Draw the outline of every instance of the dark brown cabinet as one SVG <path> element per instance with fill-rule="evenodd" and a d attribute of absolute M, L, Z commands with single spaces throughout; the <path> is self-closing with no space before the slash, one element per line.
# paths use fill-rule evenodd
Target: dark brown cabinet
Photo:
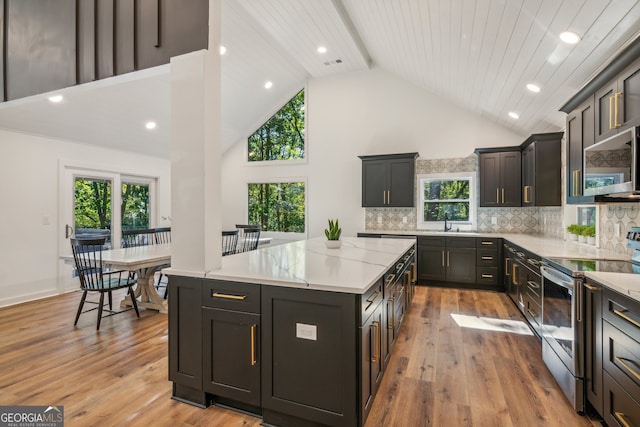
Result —
<path fill-rule="evenodd" d="M 203 312 L 202 318 L 203 330 L 203 365 L 204 391 L 210 394 L 213 403 L 232 404 L 250 412 L 258 413 L 261 402 L 261 345 L 260 286 L 255 284 L 237 283 L 212 280 L 206 280 L 202 288 Z"/>
<path fill-rule="evenodd" d="M 476 283 L 476 239 L 464 237 L 442 237 L 418 236 L 418 279 L 424 281 L 466 283 Z"/>
<path fill-rule="evenodd" d="M 173 382 L 172 398 L 202 407 L 209 406 L 203 388 L 203 370 L 202 301 L 201 297 L 202 279 L 177 276 L 170 276 L 168 287 L 169 312 L 168 316 L 169 380 Z"/>
<path fill-rule="evenodd" d="M 359 156 L 362 161 L 362 207 L 414 207 L 415 179 L 415 159 L 419 153 L 407 153 L 402 154 Z"/>
<path fill-rule="evenodd" d="M 562 202 L 561 187 L 562 180 L 561 143 L 563 132 L 542 134 L 532 134 L 522 145 L 522 196 L 523 206 L 561 206 Z"/>
<path fill-rule="evenodd" d="M 581 104 L 567 116 L 566 129 L 566 159 L 567 165 L 565 169 L 566 179 L 566 200 L 568 204 L 576 204 L 593 203 L 594 199 L 593 196 L 583 196 L 583 166 L 584 148 L 588 147 L 594 144 L 595 140 L 594 107 L 594 96 L 591 96 Z"/>
<path fill-rule="evenodd" d="M 603 384 L 602 335 L 602 287 L 598 284 L 588 282 L 584 284 L 585 300 L 585 382 L 586 399 L 599 414 L 603 414 Z"/>
<path fill-rule="evenodd" d="M 521 180 L 522 180 L 521 172 L 522 168 L 521 159 L 521 152 L 519 146 L 507 151 L 496 151 L 499 149 L 477 149 L 476 151 L 479 155 L 480 197 L 480 207 L 517 207 L 522 206 Z"/>
<path fill-rule="evenodd" d="M 640 59 L 629 65 L 623 70 L 612 80 L 595 92 L 595 140 L 599 141 L 615 134 L 620 131 L 636 125 L 640 124 Z"/>
<path fill-rule="evenodd" d="M 360 345 L 362 350 L 360 357 L 361 395 L 360 410 L 363 415 L 364 420 L 370 411 L 376 394 L 383 375 L 384 359 L 382 348 L 384 336 L 383 329 L 383 315 L 382 306 L 379 304 L 371 316 L 367 318 L 360 329 Z"/>
<path fill-rule="evenodd" d="M 476 238 L 476 284 L 492 289 L 502 290 L 500 266 L 500 239 L 496 238 Z"/>

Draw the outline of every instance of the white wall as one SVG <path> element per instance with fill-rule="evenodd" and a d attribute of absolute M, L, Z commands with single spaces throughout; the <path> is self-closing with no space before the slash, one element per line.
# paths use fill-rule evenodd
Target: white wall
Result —
<path fill-rule="evenodd" d="M 244 223 L 247 217 L 246 184 L 264 179 L 295 177 L 307 177 L 307 225 L 309 238 L 322 235 L 328 218 L 340 218 L 344 236 L 353 236 L 364 228 L 364 210 L 361 206 L 361 162 L 357 155 L 400 153 L 417 151 L 423 159 L 462 157 L 470 155 L 476 147 L 517 146 L 527 137 L 512 132 L 459 108 L 427 91 L 374 67 L 371 71 L 343 74 L 309 81 L 306 93 L 307 131 L 307 163 L 302 165 L 280 166 L 256 166 L 245 163 L 246 140 L 240 141 L 224 153 L 222 171 L 223 197 L 223 229 L 232 228 L 237 223 Z"/>
<path fill-rule="evenodd" d="M 161 217 L 170 215 L 170 165 L 169 160 L 30 135 L 0 130 L 0 200 L 2 204 L 0 208 L 0 306 L 57 294 L 65 287 L 60 285 L 59 280 L 69 282 L 68 269 L 64 269 L 58 258 L 59 239 L 64 239 L 64 230 L 59 229 L 59 219 L 61 192 L 59 185 L 59 161 L 91 163 L 119 170 L 132 171 L 141 170 L 158 177 L 157 225 L 170 225 L 162 221 Z M 66 275 L 59 277 L 59 269 Z"/>

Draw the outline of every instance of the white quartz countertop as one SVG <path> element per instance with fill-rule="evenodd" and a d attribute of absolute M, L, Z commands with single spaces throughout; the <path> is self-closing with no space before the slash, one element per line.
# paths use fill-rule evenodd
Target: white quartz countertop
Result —
<path fill-rule="evenodd" d="M 585 272 L 585 276 L 587 277 L 587 282 L 590 279 L 603 285 L 611 289 L 636 300 L 640 302 L 640 275 L 638 274 L 611 272 Z"/>
<path fill-rule="evenodd" d="M 205 277 L 224 280 L 347 293 L 362 294 L 372 285 L 415 243 L 415 239 L 379 239 L 343 237 L 341 249 L 328 249 L 325 245 L 325 238 L 317 238 L 269 247 L 260 248 L 254 251 L 223 257 L 221 269 L 207 272 Z"/>

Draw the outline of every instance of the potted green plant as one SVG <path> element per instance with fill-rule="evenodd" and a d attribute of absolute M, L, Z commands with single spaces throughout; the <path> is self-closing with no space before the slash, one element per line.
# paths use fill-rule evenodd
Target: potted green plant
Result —
<path fill-rule="evenodd" d="M 341 228 L 339 227 L 339 223 L 338 219 L 333 220 L 329 219 L 328 221 L 329 227 L 324 230 L 327 240 L 325 243 L 328 248 L 339 248 L 341 245 L 340 237 L 341 235 Z"/>
<path fill-rule="evenodd" d="M 568 233 L 567 236 L 568 240 L 575 241 L 578 239 L 578 233 L 576 232 L 576 228 L 579 227 L 577 224 L 572 224 L 568 226 L 567 225 L 566 229 Z"/>
<path fill-rule="evenodd" d="M 582 236 L 584 236 L 585 237 L 588 244 L 595 245 L 595 239 L 596 229 L 595 225 L 590 225 L 588 226 L 584 226 L 581 232 Z"/>

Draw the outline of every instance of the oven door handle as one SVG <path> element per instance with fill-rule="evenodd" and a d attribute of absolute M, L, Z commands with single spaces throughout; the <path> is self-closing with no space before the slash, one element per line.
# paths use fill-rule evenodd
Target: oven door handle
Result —
<path fill-rule="evenodd" d="M 573 291 L 575 287 L 573 279 L 569 276 L 552 268 L 544 266 L 540 266 L 540 272 L 543 277 L 569 290 Z"/>

